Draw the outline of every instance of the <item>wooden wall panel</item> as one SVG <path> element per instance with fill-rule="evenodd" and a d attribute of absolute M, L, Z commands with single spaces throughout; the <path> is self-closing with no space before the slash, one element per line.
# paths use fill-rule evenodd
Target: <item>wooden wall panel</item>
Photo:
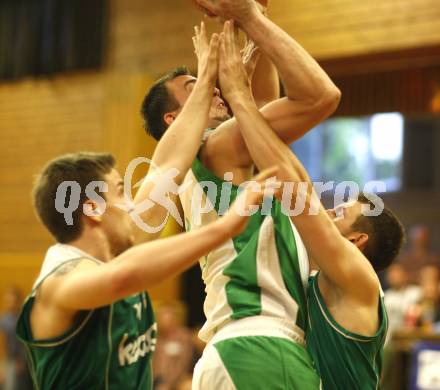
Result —
<path fill-rule="evenodd" d="M 82 75 L 56 78 L 52 80 L 31 80 L 15 83 L 0 84 L 0 141 L 1 147 L 0 160 L 2 189 L 0 193 L 0 247 L 2 252 L 15 253 L 39 251 L 44 250 L 51 239 L 42 227 L 37 223 L 32 210 L 30 193 L 34 176 L 48 160 L 61 154 L 81 150 L 99 150 L 102 144 L 103 130 L 102 115 L 103 89 L 101 76 L 95 74 Z"/>
<path fill-rule="evenodd" d="M 153 79 L 173 66 L 184 64 L 195 67 L 191 38 L 194 24 L 200 21 L 201 15 L 191 4 L 191 0 L 111 0 L 110 40 L 105 71 L 100 73 L 66 75 L 47 80 L 28 80 L 0 85 L 0 179 L 2 186 L 0 193 L 0 293 L 6 283 L 16 283 L 25 289 L 29 288 L 45 252 L 52 239 L 38 223 L 33 213 L 29 195 L 32 177 L 47 160 L 63 153 L 81 150 L 107 150 L 113 152 L 119 160 L 119 167 L 122 172 L 132 157 L 152 154 L 154 143 L 144 135 L 138 112 L 143 95 Z M 272 0 L 271 18 L 298 39 L 316 58 L 331 58 L 435 44 L 440 44 L 440 3 L 436 0 L 370 0 L 362 2 L 355 0 Z M 178 279 L 171 279 L 153 290 L 154 297 L 166 300 L 178 297 Z"/>
<path fill-rule="evenodd" d="M 332 58 L 422 46 L 440 44 L 440 2 L 436 0 L 369 0 L 365 1 L 351 0 L 272 0 L 270 11 L 271 18 L 302 44 L 316 58 Z M 113 68 L 132 70 L 141 69 L 155 76 L 179 64 L 194 66 L 193 51 L 191 41 L 192 27 L 201 20 L 202 15 L 192 5 L 190 0 L 168 0 L 149 2 L 142 0 L 112 0 L 112 11 L 115 22 L 112 26 L 109 65 Z"/>
<path fill-rule="evenodd" d="M 53 243 L 53 239 L 37 219 L 33 210 L 30 195 L 33 177 L 47 161 L 61 154 L 83 150 L 112 152 L 116 157 L 119 170 L 123 176 L 127 165 L 132 158 L 139 156 L 151 157 L 156 143 L 145 134 L 139 110 L 143 96 L 152 79 L 144 74 L 105 72 L 55 77 L 51 79 L 30 80 L 0 84 L 0 180 L 2 187 L 0 194 L 0 297 L 7 286 L 16 285 L 28 293 L 36 276 L 48 246 Z M 153 298 L 165 301 L 176 300 L 179 294 L 179 277 L 166 280 L 151 290 Z"/>

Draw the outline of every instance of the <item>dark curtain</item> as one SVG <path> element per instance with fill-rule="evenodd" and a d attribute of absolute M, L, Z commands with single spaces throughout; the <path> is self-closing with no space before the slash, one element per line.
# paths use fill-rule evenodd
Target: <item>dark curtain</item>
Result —
<path fill-rule="evenodd" d="M 186 304 L 188 309 L 187 326 L 192 327 L 201 327 L 206 320 L 203 309 L 204 300 L 206 296 L 205 291 L 205 287 L 202 278 L 200 266 L 201 265 L 197 264 L 183 274 L 182 283 L 182 298 Z"/>
<path fill-rule="evenodd" d="M 335 116 L 356 116 L 369 115 L 380 112 L 389 112 L 398 111 L 405 115 L 422 115 L 430 112 L 433 98 L 436 92 L 440 87 L 440 44 L 435 46 L 423 47 L 378 53 L 367 54 L 352 57 L 331 59 L 319 61 L 322 66 L 342 92 L 342 99 Z"/>
<path fill-rule="evenodd" d="M 355 116 L 370 115 L 379 112 L 399 112 L 406 115 L 422 115 L 430 112 L 431 103 L 436 89 L 440 87 L 440 65 L 415 69 L 409 69 L 367 74 L 340 76 L 333 77 L 332 79 L 342 92 L 342 99 L 335 116 Z"/>
<path fill-rule="evenodd" d="M 0 0 L 0 79 L 16 79 L 26 76 L 41 76 L 68 71 L 100 68 L 103 63 L 107 25 L 107 0 Z"/>

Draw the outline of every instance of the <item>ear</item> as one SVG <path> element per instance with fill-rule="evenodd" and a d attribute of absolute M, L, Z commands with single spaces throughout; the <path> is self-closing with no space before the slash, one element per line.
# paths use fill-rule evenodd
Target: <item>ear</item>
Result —
<path fill-rule="evenodd" d="M 368 242 L 369 237 L 367 233 L 354 232 L 349 234 L 346 238 L 355 245 L 357 246 L 360 251 L 364 250 Z"/>
<path fill-rule="evenodd" d="M 169 126 L 173 123 L 177 116 L 176 112 L 172 112 L 164 114 L 163 118 L 166 124 Z"/>
<path fill-rule="evenodd" d="M 103 214 L 98 203 L 92 200 L 89 199 L 84 202 L 83 207 L 83 213 L 86 218 L 95 222 L 101 222 L 102 220 L 102 214 Z"/>

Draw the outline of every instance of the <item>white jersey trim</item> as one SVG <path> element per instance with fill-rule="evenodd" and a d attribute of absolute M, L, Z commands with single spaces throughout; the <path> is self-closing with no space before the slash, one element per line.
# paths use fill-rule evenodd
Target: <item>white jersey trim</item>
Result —
<path fill-rule="evenodd" d="M 305 346 L 304 331 L 295 324 L 287 320 L 259 315 L 260 316 L 252 316 L 233 321 L 218 329 L 213 338 L 209 341 L 208 345 L 212 345 L 223 340 L 239 337 L 254 336 L 263 336 L 284 338 L 301 345 Z"/>

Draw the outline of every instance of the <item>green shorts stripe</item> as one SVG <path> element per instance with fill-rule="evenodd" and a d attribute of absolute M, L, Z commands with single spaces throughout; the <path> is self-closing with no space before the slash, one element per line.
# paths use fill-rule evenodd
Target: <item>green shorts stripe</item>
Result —
<path fill-rule="evenodd" d="M 258 336 L 247 336 L 228 339 L 215 343 L 214 346 L 220 356 L 221 360 L 237 390 L 296 390 L 320 389 L 320 380 L 313 367 L 312 359 L 306 349 L 299 344 L 280 337 Z"/>

